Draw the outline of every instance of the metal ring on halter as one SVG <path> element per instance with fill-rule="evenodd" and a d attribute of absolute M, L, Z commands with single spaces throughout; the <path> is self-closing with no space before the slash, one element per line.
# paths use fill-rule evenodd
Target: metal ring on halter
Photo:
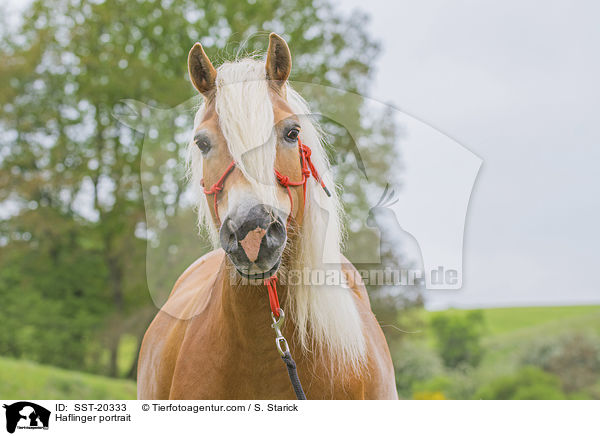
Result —
<path fill-rule="evenodd" d="M 271 315 L 273 322 L 271 326 L 275 331 L 276 336 L 275 341 L 277 349 L 281 356 L 284 356 L 286 352 L 289 353 L 290 351 L 287 341 L 283 335 L 281 329 L 285 316 L 283 309 L 279 308 L 279 317 L 277 320 L 272 312 Z"/>

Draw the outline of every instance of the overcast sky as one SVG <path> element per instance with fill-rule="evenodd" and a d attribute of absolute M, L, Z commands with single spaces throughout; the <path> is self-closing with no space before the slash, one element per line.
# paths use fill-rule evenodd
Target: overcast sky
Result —
<path fill-rule="evenodd" d="M 429 308 L 544 304 L 579 304 L 600 303 L 600 287 L 598 283 L 600 228 L 600 158 L 600 56 L 600 4 L 589 1 L 421 1 L 343 0 L 341 9 L 367 7 L 372 19 L 368 30 L 382 42 L 383 52 L 377 63 L 377 75 L 370 97 L 388 102 L 453 138 L 483 160 L 471 199 L 465 229 L 463 289 L 456 291 L 428 291 Z"/>

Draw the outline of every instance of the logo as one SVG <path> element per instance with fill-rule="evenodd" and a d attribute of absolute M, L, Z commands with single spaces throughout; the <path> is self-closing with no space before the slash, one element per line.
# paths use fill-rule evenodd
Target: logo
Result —
<path fill-rule="evenodd" d="M 8 405 L 2 405 L 6 410 L 6 428 L 9 433 L 14 433 L 16 429 L 41 429 L 48 430 L 49 422 L 51 412 L 43 407 L 31 402 L 21 401 Z"/>

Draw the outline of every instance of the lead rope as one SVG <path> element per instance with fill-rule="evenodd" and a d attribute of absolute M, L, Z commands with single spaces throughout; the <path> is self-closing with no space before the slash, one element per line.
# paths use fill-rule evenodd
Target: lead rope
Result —
<path fill-rule="evenodd" d="M 274 330 L 276 335 L 275 341 L 277 349 L 286 366 L 290 380 L 296 396 L 298 400 L 307 400 L 298 376 L 296 364 L 291 355 L 288 343 L 281 331 L 282 326 L 285 319 L 285 314 L 279 303 L 277 292 L 277 276 L 276 274 L 264 280 L 264 283 L 267 288 L 273 323 L 271 326 Z M 305 204 L 306 198 L 306 187 L 308 179 L 312 175 L 321 186 L 327 195 L 331 198 L 331 194 L 313 164 L 311 158 L 311 149 L 300 141 L 298 137 L 299 154 L 301 158 L 302 176 L 302 180 L 297 182 L 290 181 L 289 177 L 282 174 L 275 169 L 274 172 L 279 184 L 286 188 L 290 204 L 290 211 L 287 222 L 287 226 L 290 223 L 294 206 L 290 186 L 303 186 L 303 205 Z M 223 173 L 219 180 L 209 188 L 204 188 L 205 195 L 214 195 L 213 200 L 214 212 L 218 222 L 220 222 L 218 211 L 217 195 L 223 190 L 226 177 L 232 172 L 235 166 L 235 161 L 232 161 Z M 201 185 L 204 187 L 204 180 L 201 180 Z"/>
<path fill-rule="evenodd" d="M 288 343 L 281 331 L 282 326 L 285 319 L 285 314 L 279 305 L 276 286 L 278 276 L 274 275 L 268 279 L 265 279 L 264 283 L 267 287 L 271 311 L 271 317 L 273 321 L 271 326 L 274 330 L 276 335 L 275 341 L 276 347 L 287 368 L 288 374 L 297 399 L 300 400 L 307 400 L 298 376 L 296 364 L 291 355 Z"/>

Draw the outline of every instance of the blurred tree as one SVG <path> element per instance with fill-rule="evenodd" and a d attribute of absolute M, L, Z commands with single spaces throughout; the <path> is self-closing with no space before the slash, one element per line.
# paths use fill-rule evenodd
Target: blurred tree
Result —
<path fill-rule="evenodd" d="M 404 398 L 411 398 L 413 391 L 413 385 L 430 379 L 442 372 L 443 368 L 441 360 L 434 350 L 429 347 L 425 344 L 417 341 L 404 340 L 392 348 L 393 358 L 396 377 L 396 384 L 399 395 Z M 443 389 L 432 389 L 434 393 Z"/>
<path fill-rule="evenodd" d="M 496 379 L 479 389 L 473 399 L 514 400 L 535 400 L 546 399 L 550 400 L 561 399 L 565 399 L 565 395 L 560 388 L 560 380 L 555 375 L 547 373 L 535 367 L 523 367 L 514 375 L 503 376 Z"/>
<path fill-rule="evenodd" d="M 579 331 L 565 332 L 557 337 L 545 337 L 530 344 L 524 351 L 521 361 L 522 365 L 537 366 L 546 371 L 555 374 L 560 378 L 564 391 L 570 393 L 584 390 L 591 387 L 600 380 L 600 341 L 597 336 Z"/>
<path fill-rule="evenodd" d="M 483 330 L 484 323 L 483 312 L 479 310 L 468 312 L 464 315 L 449 314 L 443 313 L 434 315 L 431 320 L 430 324 L 436 339 L 436 347 L 445 365 L 449 368 L 457 368 L 463 365 L 476 367 L 480 363 L 484 350 L 480 342 Z"/>
<path fill-rule="evenodd" d="M 477 390 L 478 386 L 477 376 L 471 371 L 462 368 L 458 370 L 443 371 L 429 379 L 415 382 L 412 387 L 413 399 L 419 399 L 419 397 L 440 393 L 447 399 L 471 399 Z"/>
<path fill-rule="evenodd" d="M 216 62 L 239 55 L 265 49 L 269 30 L 282 34 L 293 48 L 294 66 L 292 80 L 332 86 L 326 95 L 304 95 L 317 112 L 332 114 L 354 128 L 352 138 L 334 123 L 324 120 L 325 130 L 331 133 L 332 154 L 349 217 L 350 242 L 349 258 L 371 246 L 372 231 L 361 226 L 368 210 L 368 189 L 396 181 L 397 159 L 393 144 L 398 131 L 389 112 L 365 111 L 363 99 L 341 104 L 333 86 L 355 92 L 366 93 L 378 47 L 365 32 L 366 17 L 360 13 L 340 14 L 329 1 L 315 0 L 226 1 L 156 0 L 141 1 L 111 0 L 88 2 L 77 0 L 37 0 L 26 10 L 19 31 L 0 35 L 0 98 L 0 203 L 4 211 L 0 239 L 0 296 L 4 302 L 20 300 L 21 304 L 2 304 L 0 314 L 23 339 L 1 336 L 0 352 L 18 355 L 25 353 L 23 344 L 40 334 L 65 339 L 55 343 L 54 353 L 33 354 L 34 358 L 66 366 L 79 362 L 95 338 L 102 338 L 110 352 L 106 372 L 116 375 L 120 339 L 135 320 L 141 326 L 136 333 L 140 338 L 153 311 L 146 284 L 146 243 L 153 235 L 144 218 L 144 200 L 162 213 L 162 222 L 178 215 L 187 206 L 183 198 L 183 152 L 193 117 L 191 110 L 145 129 L 143 134 L 116 121 L 112 114 L 128 110 L 122 99 L 133 99 L 151 106 L 173 107 L 196 95 L 187 78 L 186 52 L 199 39 Z M 160 161 L 141 161 L 141 147 L 145 135 L 160 151 Z M 168 268 L 176 277 L 186 265 L 166 262 L 157 268 Z M 358 170 L 360 157 L 371 171 L 367 182 Z M 15 307 L 28 307 L 32 317 L 15 317 Z M 397 264 L 397 251 L 390 248 L 383 256 Z M 166 251 L 177 254 L 179 246 L 162 243 Z M 358 156 L 355 143 L 369 151 Z M 169 273 L 164 277 L 165 287 L 170 287 Z M 197 257 L 207 246 L 198 245 Z M 67 362 L 74 351 L 78 359 Z M 32 252 L 37 264 L 30 265 Z"/>
<path fill-rule="evenodd" d="M 50 363 L 69 368 L 81 368 L 85 361 L 89 341 L 94 339 L 91 334 L 95 329 L 110 313 L 110 306 L 107 302 L 106 281 L 107 275 L 100 253 L 90 249 L 84 233 L 78 224 L 46 206 L 35 211 L 27 210 L 21 214 L 12 234 L 14 240 L 10 245 L 10 250 L 0 250 L 0 288 L 2 292 L 2 303 L 0 307 L 0 317 L 3 327 L 0 333 L 0 353 Z"/>

